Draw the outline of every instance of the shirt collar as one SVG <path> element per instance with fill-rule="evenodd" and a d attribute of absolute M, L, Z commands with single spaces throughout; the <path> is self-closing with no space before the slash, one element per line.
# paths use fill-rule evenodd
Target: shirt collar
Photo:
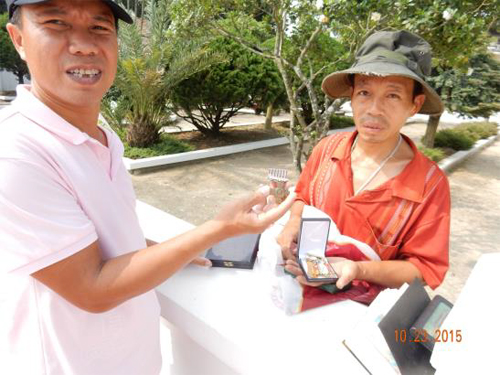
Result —
<path fill-rule="evenodd" d="M 420 203 L 423 199 L 425 185 L 429 168 L 429 162 L 422 154 L 411 139 L 405 135 L 401 134 L 403 138 L 409 145 L 414 153 L 414 157 L 406 166 L 401 173 L 392 180 L 392 183 L 385 185 L 384 189 L 390 189 L 393 197 L 394 196 Z M 358 133 L 356 130 L 349 136 L 344 138 L 335 149 L 332 155 L 332 159 L 344 160 L 350 163 L 350 158 L 352 145 Z"/>
<path fill-rule="evenodd" d="M 355 131 L 351 133 L 351 135 L 343 138 L 335 149 L 332 155 L 332 158 L 339 160 L 344 160 L 350 158 L 352 145 L 358 133 L 359 132 Z"/>
<path fill-rule="evenodd" d="M 427 179 L 427 175 L 429 171 L 429 162 L 426 158 L 417 148 L 411 139 L 405 135 L 402 135 L 404 140 L 410 145 L 414 154 L 413 158 L 404 169 L 393 181 L 392 185 L 393 195 L 405 199 L 417 202 L 418 203 L 422 202 L 424 196 L 425 186 Z M 435 168 L 439 168 L 436 165 Z"/>
<path fill-rule="evenodd" d="M 31 86 L 29 85 L 18 85 L 16 90 L 18 95 L 12 104 L 21 114 L 57 136 L 75 145 L 79 145 L 82 144 L 90 139 L 88 135 L 72 125 L 56 113 L 37 98 L 30 92 Z"/>

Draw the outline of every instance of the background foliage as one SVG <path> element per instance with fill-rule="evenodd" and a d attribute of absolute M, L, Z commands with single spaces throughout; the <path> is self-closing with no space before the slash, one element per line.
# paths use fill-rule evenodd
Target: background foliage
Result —
<path fill-rule="evenodd" d="M 196 30 L 230 37 L 245 48 L 274 62 L 279 70 L 287 93 L 292 119 L 289 138 L 296 167 L 300 170 L 302 161 L 308 157 L 312 148 L 326 133 L 330 114 L 337 110 L 341 103 L 337 101 L 331 103 L 319 90 L 319 84 L 329 71 L 340 69 L 352 63 L 355 51 L 371 33 L 381 30 L 406 29 L 422 36 L 434 47 L 434 76 L 444 76 L 448 70 L 466 72 L 473 57 L 484 52 L 489 41 L 487 31 L 498 18 L 499 0 L 464 1 L 438 0 L 325 0 L 321 2 L 310 0 L 296 1 L 276 0 L 248 2 L 241 0 L 180 0 L 175 3 L 174 21 L 180 29 Z M 439 116 L 429 117 L 425 143 L 431 147 L 439 121 Z M 450 108 L 450 92 L 443 86 L 436 85 L 438 92 Z M 473 107 L 462 106 L 463 112 Z M 330 48 L 335 43 L 339 48 Z"/>
<path fill-rule="evenodd" d="M 222 60 L 218 55 L 208 52 L 204 39 L 190 40 L 176 38 L 171 29 L 171 1 L 167 0 L 159 2 L 152 0 L 144 0 L 143 22 L 120 26 L 120 58 L 114 86 L 103 102 L 103 115 L 119 134 L 125 135 L 126 142 L 133 147 L 148 147 L 161 141 L 160 131 L 163 126 L 168 125 L 171 112 L 169 105 L 172 88 L 188 77 Z"/>
<path fill-rule="evenodd" d="M 500 63 L 487 54 L 481 53 L 471 57 L 468 66 L 468 70 L 464 72 L 460 70 L 450 69 L 441 72 L 441 74 L 432 78 L 431 82 L 436 89 L 447 94 L 445 102 L 447 108 L 451 111 L 456 112 L 466 117 L 483 117 L 487 118 L 496 112 L 500 111 Z"/>
<path fill-rule="evenodd" d="M 10 39 L 10 37 L 5 27 L 8 22 L 8 13 L 0 14 L 0 70 L 5 70 L 14 74 L 15 74 L 20 84 L 24 83 L 24 77 L 29 77 L 29 72 L 28 68 L 26 64 L 20 57 Z"/>
<path fill-rule="evenodd" d="M 208 44 L 207 49 L 226 57 L 225 61 L 193 75 L 182 81 L 173 88 L 172 101 L 176 114 L 191 123 L 204 134 L 216 137 L 225 124 L 241 109 L 255 104 L 264 108 L 270 103 L 276 102 L 278 98 L 283 96 L 284 89 L 279 78 L 279 74 L 273 64 L 259 56 L 251 53 L 237 43 L 225 37 L 220 37 Z"/>

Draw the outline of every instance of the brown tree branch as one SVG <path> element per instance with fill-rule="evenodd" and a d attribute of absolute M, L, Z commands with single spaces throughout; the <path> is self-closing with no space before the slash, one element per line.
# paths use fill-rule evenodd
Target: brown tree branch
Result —
<path fill-rule="evenodd" d="M 302 61 L 305 55 L 309 49 L 311 45 L 317 36 L 321 31 L 322 30 L 322 26 L 320 24 L 320 26 L 316 28 L 316 30 L 312 33 L 305 46 L 301 51 L 296 63 L 296 66 L 300 67 L 302 63 Z"/>
<path fill-rule="evenodd" d="M 261 57 L 269 59 L 274 59 L 274 55 L 268 54 L 262 51 L 258 46 L 248 42 L 242 38 L 228 31 L 222 27 L 218 25 L 213 25 L 214 28 L 221 34 L 236 41 L 237 42 L 246 49 L 261 56 Z"/>

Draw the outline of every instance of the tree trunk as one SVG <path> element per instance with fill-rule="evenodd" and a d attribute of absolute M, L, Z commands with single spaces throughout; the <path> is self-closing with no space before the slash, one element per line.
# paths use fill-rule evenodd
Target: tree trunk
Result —
<path fill-rule="evenodd" d="M 20 84 L 24 84 L 24 74 L 21 72 L 19 72 L 15 75 L 17 75 L 18 83 Z"/>
<path fill-rule="evenodd" d="M 296 169 L 300 174 L 302 171 L 302 152 L 304 145 L 304 140 L 303 135 L 302 137 L 298 137 L 297 141 L 295 144 L 295 149 L 293 150 L 295 167 L 296 167 Z"/>
<path fill-rule="evenodd" d="M 160 141 L 160 135 L 156 126 L 152 125 L 147 121 L 143 121 L 139 120 L 133 122 L 129 127 L 127 131 L 127 141 L 131 147 L 148 147 Z"/>
<path fill-rule="evenodd" d="M 423 139 L 422 140 L 423 145 L 428 148 L 433 148 L 434 146 L 435 134 L 436 134 L 440 119 L 441 115 L 430 115 L 428 121 L 426 131 L 426 132 Z"/>
<path fill-rule="evenodd" d="M 272 129 L 273 111 L 273 103 L 272 103 L 268 105 L 266 113 L 265 128 L 267 130 L 268 130 Z"/>
<path fill-rule="evenodd" d="M 145 2 L 146 1 L 142 0 L 141 5 L 141 18 L 140 27 L 141 33 L 142 35 L 144 24 L 144 12 Z"/>

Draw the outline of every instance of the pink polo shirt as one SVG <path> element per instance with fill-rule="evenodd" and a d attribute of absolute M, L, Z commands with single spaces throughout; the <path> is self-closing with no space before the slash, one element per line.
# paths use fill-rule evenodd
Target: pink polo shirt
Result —
<path fill-rule="evenodd" d="M 98 240 L 105 260 L 146 247 L 146 243 L 135 213 L 135 196 L 129 176 L 122 162 L 123 145 L 112 131 L 103 128 L 107 136 L 109 149 L 61 118 L 31 94 L 28 86 L 18 86 L 17 98 L 9 108 L 0 111 L 0 374 L 157 374 L 161 367 L 159 339 L 159 307 L 155 293 L 151 291 L 128 301 L 108 312 L 95 314 L 79 309 L 33 278 L 31 274 L 76 253 Z"/>

